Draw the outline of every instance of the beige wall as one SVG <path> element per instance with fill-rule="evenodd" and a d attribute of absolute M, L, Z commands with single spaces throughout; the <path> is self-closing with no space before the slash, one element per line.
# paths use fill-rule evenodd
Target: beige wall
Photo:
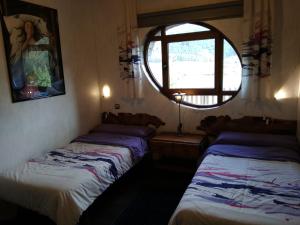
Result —
<path fill-rule="evenodd" d="M 90 12 L 91 8 L 89 1 L 75 0 L 32 0 L 31 2 L 36 3 L 54 8 L 58 10 L 61 46 L 64 73 L 66 89 L 66 95 L 31 101 L 16 103 L 12 103 L 2 36 L 1 33 L 0 44 L 0 121 L 1 126 L 0 137 L 0 169 L 11 167 L 27 158 L 45 151 L 64 145 L 81 133 L 84 133 L 99 122 L 99 115 L 100 111 L 99 102 L 98 73 L 96 63 L 95 41 L 94 34 L 95 29 Z"/>
<path fill-rule="evenodd" d="M 275 0 L 275 6 L 276 14 L 275 21 L 276 27 L 274 31 L 275 35 L 273 57 L 273 71 L 272 80 L 274 93 L 282 88 L 286 93 L 286 98 L 278 101 L 273 100 L 257 101 L 250 101 L 242 100 L 239 95 L 230 102 L 221 107 L 213 109 L 201 110 L 186 108 L 182 109 L 182 116 L 185 131 L 194 131 L 202 118 L 208 115 L 221 115 L 228 114 L 234 117 L 239 117 L 245 115 L 272 116 L 272 117 L 290 119 L 297 119 L 297 113 L 298 79 L 295 69 L 298 65 L 300 60 L 298 53 L 295 49 L 295 45 L 299 46 L 299 29 L 295 29 L 296 20 L 298 22 L 299 15 L 293 6 L 300 3 L 295 0 L 289 0 L 285 1 Z M 116 30 L 123 18 L 121 8 L 119 1 L 115 0 L 112 1 L 104 0 L 99 3 L 97 8 L 103 9 L 103 13 L 97 15 L 97 22 L 102 29 L 97 31 L 98 38 L 102 40 L 99 43 L 98 50 L 103 55 L 99 61 L 99 65 L 102 71 L 101 79 L 102 83 L 108 83 L 112 88 L 112 98 L 104 101 L 102 109 L 106 111 L 114 111 L 113 107 L 115 103 L 121 104 L 121 111 L 140 112 L 147 112 L 161 117 L 167 124 L 162 130 L 175 130 L 177 125 L 178 111 L 178 106 L 156 91 L 145 76 L 143 82 L 144 98 L 139 100 L 134 101 L 124 98 L 124 82 L 120 80 L 118 70 L 117 34 Z M 231 39 L 237 48 L 241 49 L 242 29 L 242 19 L 227 19 L 220 21 L 209 21 Z M 138 5 L 138 9 L 143 12 L 148 10 L 140 8 L 151 8 L 152 5 L 156 10 L 158 5 L 157 1 L 145 0 L 140 0 Z M 164 3 L 169 2 L 171 9 L 174 5 L 174 2 L 165 0 Z M 161 4 L 163 11 L 167 8 Z M 185 1 L 193 4 L 196 1 Z M 107 35 L 102 37 L 103 32 Z M 175 2 L 179 4 L 180 0 Z"/>
<path fill-rule="evenodd" d="M 183 8 L 186 8 L 195 6 L 211 4 L 227 2 L 232 1 L 230 0 L 180 0 L 137 0 L 137 9 L 138 13 L 145 13 L 161 11 L 168 10 Z"/>
<path fill-rule="evenodd" d="M 300 142 L 300 40 L 300 23 L 298 22 L 300 17 L 299 13 L 300 5 L 300 1 L 296 0 L 290 0 L 285 2 L 285 6 L 283 12 L 286 16 L 285 17 L 285 22 L 286 26 L 285 26 L 283 31 L 284 37 L 286 41 L 282 47 L 282 48 L 286 48 L 290 51 L 285 51 L 286 55 L 281 55 L 289 60 L 286 60 L 287 65 L 286 67 L 290 74 L 292 74 L 289 79 L 286 83 L 286 90 L 289 86 L 293 86 L 292 83 L 298 83 L 299 85 L 298 89 L 293 90 L 294 94 L 292 95 L 298 96 L 298 108 L 297 112 L 298 126 L 298 139 Z M 288 1 L 291 4 L 287 4 Z M 291 110 L 288 107 L 287 110 Z"/>
<path fill-rule="evenodd" d="M 84 1 L 80 0 L 30 0 L 32 2 L 58 9 L 63 62 L 67 95 L 12 104 L 2 38 L 0 42 L 1 59 L 0 76 L 0 122 L 1 126 L 0 137 L 0 169 L 10 167 L 32 156 L 65 144 L 80 133 L 84 133 L 99 122 L 99 111 L 98 80 L 101 85 L 108 83 L 112 89 L 112 98 L 101 101 L 101 111 L 117 111 L 113 109 L 115 103 L 121 104 L 121 111 L 134 112 L 145 112 L 159 116 L 167 123 L 164 130 L 176 130 L 178 106 L 156 91 L 144 75 L 143 84 L 144 98 L 134 101 L 124 98 L 124 84 L 119 77 L 118 56 L 117 27 L 124 18 L 122 14 L 119 0 Z M 194 131 L 196 126 L 204 116 L 228 114 L 234 117 L 245 115 L 265 115 L 283 118 L 295 119 L 300 116 L 300 106 L 297 107 L 299 87 L 299 42 L 300 31 L 298 23 L 299 15 L 297 11 L 300 1 L 294 0 L 288 0 L 284 1 L 276 0 L 276 24 L 274 46 L 273 81 L 275 90 L 283 89 L 286 93 L 286 98 L 279 101 L 251 102 L 245 102 L 238 95 L 233 101 L 217 109 L 199 110 L 184 107 L 182 112 L 184 131 Z M 240 50 L 241 38 L 242 19 L 228 19 L 221 21 L 209 21 L 227 35 Z M 155 1 L 141 0 L 138 7 L 156 8 L 159 4 Z M 167 9 L 164 5 L 172 0 L 166 0 L 162 2 L 163 9 Z M 196 1 L 191 0 L 184 3 L 191 2 L 193 6 Z M 181 7 L 180 1 L 176 1 L 176 5 Z"/>

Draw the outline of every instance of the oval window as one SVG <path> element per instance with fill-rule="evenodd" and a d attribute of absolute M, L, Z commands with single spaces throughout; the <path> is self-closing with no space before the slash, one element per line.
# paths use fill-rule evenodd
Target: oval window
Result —
<path fill-rule="evenodd" d="M 144 52 L 144 62 L 148 75 L 160 92 L 172 100 L 175 100 L 176 93 L 185 93 L 182 104 L 194 107 L 203 108 L 219 106 L 229 101 L 237 94 L 240 89 L 241 84 L 242 70 L 240 56 L 230 41 L 219 31 L 210 25 L 185 23 L 167 26 L 158 27 L 150 31 L 146 38 Z"/>

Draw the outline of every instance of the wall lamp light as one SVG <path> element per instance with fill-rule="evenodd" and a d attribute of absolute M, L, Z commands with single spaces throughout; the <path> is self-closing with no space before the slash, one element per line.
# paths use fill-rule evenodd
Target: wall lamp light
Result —
<path fill-rule="evenodd" d="M 109 86 L 109 84 L 108 86 L 107 84 L 103 86 L 102 91 L 102 96 L 105 98 L 109 98 L 111 95 L 111 90 Z"/>

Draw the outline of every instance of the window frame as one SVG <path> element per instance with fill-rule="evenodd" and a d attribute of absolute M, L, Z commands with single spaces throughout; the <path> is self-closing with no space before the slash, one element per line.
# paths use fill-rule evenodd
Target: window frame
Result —
<path fill-rule="evenodd" d="M 204 31 L 192 33 L 166 35 L 166 28 L 175 25 L 180 25 L 186 23 L 159 26 L 149 31 L 145 38 L 143 54 L 145 68 L 148 74 L 148 76 L 161 93 L 170 99 L 175 101 L 174 93 L 184 92 L 187 95 L 202 95 L 207 96 L 212 95 L 217 96 L 217 104 L 209 105 L 198 105 L 183 101 L 182 104 L 192 107 L 201 108 L 210 108 L 222 105 L 232 100 L 239 92 L 241 88 L 241 83 L 237 91 L 223 91 L 223 73 L 224 39 L 228 42 L 234 50 L 238 57 L 242 68 L 241 56 L 232 42 L 220 31 L 214 27 L 205 23 L 199 22 L 196 23 L 192 22 L 185 22 L 192 24 L 202 26 L 209 29 L 209 31 Z M 171 43 L 184 41 L 205 40 L 207 39 L 215 39 L 215 65 L 214 88 L 202 88 L 194 89 L 190 88 L 184 89 L 169 89 L 169 71 L 168 44 Z M 162 87 L 156 80 L 152 73 L 148 63 L 148 51 L 151 41 L 161 41 L 162 70 Z M 223 100 L 223 96 L 232 96 L 224 102 Z M 155 36 L 158 32 L 162 33 L 158 36 Z"/>

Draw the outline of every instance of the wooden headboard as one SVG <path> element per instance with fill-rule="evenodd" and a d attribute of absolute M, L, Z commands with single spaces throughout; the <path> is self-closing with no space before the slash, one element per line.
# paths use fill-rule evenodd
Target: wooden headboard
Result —
<path fill-rule="evenodd" d="M 263 117 L 245 116 L 241 118 L 237 119 L 232 119 L 227 115 L 223 116 L 211 116 L 205 117 L 202 121 L 201 119 L 200 125 L 196 128 L 199 130 L 205 131 L 207 134 L 216 136 L 223 131 L 234 131 L 245 132 L 260 133 L 281 134 L 292 135 L 296 135 L 297 127 L 297 121 L 293 120 L 288 120 L 276 119 L 268 117 Z"/>
<path fill-rule="evenodd" d="M 119 124 L 130 125 L 134 125 L 147 126 L 152 125 L 158 128 L 163 125 L 165 125 L 165 123 L 159 118 L 155 116 L 144 113 L 139 113 L 135 114 L 129 113 L 118 113 L 117 115 L 110 112 L 103 112 L 102 115 L 102 123 Z"/>

